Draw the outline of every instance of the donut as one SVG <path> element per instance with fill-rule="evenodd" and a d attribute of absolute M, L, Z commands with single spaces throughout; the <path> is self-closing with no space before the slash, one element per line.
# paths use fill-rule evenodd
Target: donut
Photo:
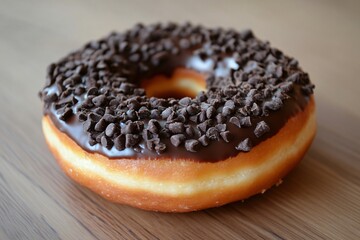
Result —
<path fill-rule="evenodd" d="M 238 31 L 231 29 L 211 28 L 190 24 L 161 23 L 148 25 L 138 24 L 131 29 L 120 33 L 114 32 L 99 40 L 90 42 L 56 62 L 49 65 L 45 85 L 39 94 L 43 104 L 42 126 L 46 141 L 62 170 L 73 180 L 111 201 L 147 210 L 166 212 L 188 212 L 219 206 L 258 194 L 281 182 L 283 177 L 298 164 L 311 144 L 316 132 L 315 102 L 313 95 L 314 86 L 310 81 L 309 75 L 299 67 L 298 61 L 255 37 L 251 30 Z"/>

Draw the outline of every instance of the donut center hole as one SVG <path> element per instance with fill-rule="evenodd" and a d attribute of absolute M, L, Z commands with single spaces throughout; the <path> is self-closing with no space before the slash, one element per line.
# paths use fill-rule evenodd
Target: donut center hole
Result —
<path fill-rule="evenodd" d="M 186 69 L 176 69 L 170 78 L 163 75 L 158 75 L 152 78 L 143 80 L 141 82 L 141 87 L 145 89 L 147 97 L 165 98 L 163 99 L 171 98 L 180 99 L 186 97 L 195 98 L 200 91 L 206 91 L 206 84 L 204 75 L 192 70 Z"/>

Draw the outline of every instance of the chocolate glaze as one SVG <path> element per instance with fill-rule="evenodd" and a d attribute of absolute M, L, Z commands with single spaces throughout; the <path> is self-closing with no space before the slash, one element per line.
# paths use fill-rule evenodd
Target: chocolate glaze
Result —
<path fill-rule="evenodd" d="M 55 104 L 45 104 L 44 113 L 49 116 L 58 129 L 66 134 L 85 150 L 94 153 L 98 153 L 113 159 L 169 159 L 173 160 L 180 159 L 186 159 L 194 161 L 209 162 L 214 162 L 224 160 L 230 157 L 236 156 L 239 152 L 236 148 L 237 144 L 248 137 L 254 147 L 263 141 L 273 136 L 284 126 L 287 121 L 305 108 L 308 103 L 310 94 L 304 94 L 301 84 L 294 84 L 293 90 L 287 92 L 287 97 L 283 99 L 282 107 L 278 110 L 257 116 L 251 116 L 251 127 L 244 127 L 240 128 L 229 122 L 229 117 L 225 123 L 231 134 L 231 138 L 229 142 L 225 142 L 222 138 L 216 141 L 210 141 L 208 146 L 202 147 L 196 152 L 189 152 L 183 145 L 176 147 L 170 143 L 170 138 L 161 138 L 161 141 L 166 144 L 166 150 L 160 153 L 150 150 L 146 147 L 145 140 L 141 140 L 139 144 L 134 147 L 126 148 L 121 151 L 117 150 L 114 145 L 110 150 L 98 143 L 92 146 L 89 143 L 90 137 L 83 129 L 83 123 L 75 115 L 81 105 L 87 98 L 87 94 L 84 93 L 79 96 L 75 96 L 77 102 L 72 106 L 73 114 L 65 121 L 60 120 L 60 115 L 58 109 L 55 109 Z M 204 74 L 204 76 L 213 76 L 218 79 L 223 79 L 230 76 L 234 70 L 246 67 L 240 64 L 234 56 L 230 54 L 223 54 L 220 59 L 214 60 L 213 56 L 201 57 L 195 53 L 196 49 L 205 47 L 201 44 L 181 51 L 176 57 L 170 57 L 167 61 L 156 66 L 150 71 L 129 76 L 135 84 L 140 85 L 140 81 L 161 74 L 169 76 L 178 68 L 188 68 Z M 270 131 L 259 137 L 255 136 L 254 131 L 257 125 L 260 121 L 265 121 L 270 127 Z M 43 99 L 52 94 L 61 95 L 55 82 L 50 83 L 44 89 L 42 93 Z M 159 120 L 162 126 L 166 123 L 166 120 Z M 187 122 L 188 125 L 196 126 L 197 123 Z M 208 88 L 213 88 L 209 82 L 208 83 Z M 146 125 L 149 119 L 145 119 L 144 124 Z M 120 122 L 120 126 L 125 123 Z"/>
<path fill-rule="evenodd" d="M 113 159 L 121 158 L 132 159 L 173 159 L 185 159 L 204 162 L 215 162 L 227 159 L 227 158 L 236 156 L 239 152 L 235 147 L 242 140 L 249 137 L 254 147 L 268 138 L 273 136 L 284 126 L 288 119 L 301 111 L 306 106 L 308 99 L 300 96 L 299 98 L 286 101 L 281 112 L 271 113 L 267 118 L 261 117 L 252 118 L 252 127 L 244 128 L 239 128 L 231 123 L 227 123 L 227 128 L 234 135 L 229 144 L 222 140 L 218 141 L 211 141 L 207 147 L 202 148 L 197 152 L 190 152 L 186 150 L 184 146 L 175 147 L 171 144 L 169 139 L 165 139 L 164 142 L 168 147 L 166 151 L 160 155 L 155 152 L 148 150 L 142 142 L 139 148 L 136 149 L 128 148 L 122 151 L 117 151 L 114 146 L 109 150 L 99 144 L 90 147 L 88 137 L 83 130 L 83 124 L 77 120 L 75 116 L 74 116 L 66 123 L 59 120 L 55 111 L 47 112 L 53 122 L 59 129 L 70 137 L 85 150 L 92 153 L 99 153 Z M 265 119 L 271 127 L 270 132 L 266 133 L 260 138 L 258 138 L 253 134 L 256 124 Z"/>

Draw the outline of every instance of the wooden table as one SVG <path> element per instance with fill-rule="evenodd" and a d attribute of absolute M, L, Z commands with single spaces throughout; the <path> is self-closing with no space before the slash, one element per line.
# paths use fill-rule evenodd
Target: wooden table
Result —
<path fill-rule="evenodd" d="M 135 0 L 126 2 L 112 1 L 8 1 L 0 0 L 0 196 L 0 239 L 205 239 L 283 239 L 306 239 L 310 238 L 329 239 L 360 239 L 360 82 L 359 76 L 360 62 L 360 1 L 277 2 L 203 1 L 143 1 Z M 288 176 L 280 187 L 274 188 L 262 195 L 215 209 L 185 214 L 167 214 L 148 212 L 107 202 L 86 189 L 70 181 L 60 170 L 45 144 L 40 125 L 42 107 L 36 93 L 44 84 L 46 66 L 89 40 L 98 38 L 113 30 L 124 30 L 139 21 L 147 23 L 158 21 L 191 21 L 209 26 L 221 26 L 241 29 L 251 27 L 260 39 L 267 39 L 286 53 L 299 59 L 301 66 L 308 72 L 316 86 L 315 90 L 318 114 L 318 134 L 310 150 L 300 165 Z"/>

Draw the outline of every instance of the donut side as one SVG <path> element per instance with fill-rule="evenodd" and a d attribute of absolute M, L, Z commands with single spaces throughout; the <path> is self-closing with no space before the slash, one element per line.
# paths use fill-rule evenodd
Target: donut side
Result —
<path fill-rule="evenodd" d="M 315 135 L 316 129 L 315 106 L 312 96 L 305 109 L 291 118 L 277 134 L 254 147 L 250 152 L 245 153 L 241 152 L 237 156 L 221 161 L 212 163 L 208 162 L 196 162 L 186 159 L 172 159 L 153 160 L 139 159 L 135 160 L 123 159 L 110 160 L 100 154 L 86 152 L 64 133 L 57 129 L 48 116 L 43 117 L 42 121 L 44 134 L 48 145 L 64 172 L 75 181 L 111 201 L 149 210 L 165 212 L 186 212 L 219 206 L 235 201 L 247 198 L 255 194 L 262 192 L 278 182 L 299 162 L 309 147 Z"/>

